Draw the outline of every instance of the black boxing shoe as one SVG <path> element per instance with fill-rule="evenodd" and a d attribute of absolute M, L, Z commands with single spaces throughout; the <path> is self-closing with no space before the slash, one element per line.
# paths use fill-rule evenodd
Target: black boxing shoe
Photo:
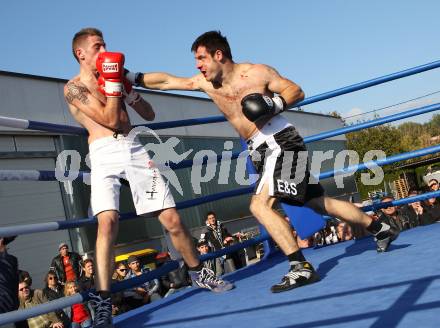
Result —
<path fill-rule="evenodd" d="M 101 328 L 113 328 L 112 319 L 112 303 L 110 297 L 103 299 L 99 294 L 93 293 L 89 293 L 89 303 L 92 307 L 95 314 L 92 327 Z"/>
<path fill-rule="evenodd" d="M 375 234 L 375 238 L 377 245 L 377 253 L 386 252 L 390 245 L 392 241 L 396 240 L 399 234 L 398 230 L 385 223 L 382 223 L 382 227 L 380 231 L 379 232 Z"/>
<path fill-rule="evenodd" d="M 320 280 L 319 276 L 314 269 L 312 265 L 309 262 L 305 261 L 304 262 L 300 262 L 291 267 L 290 271 L 282 278 L 281 282 L 271 287 L 271 292 L 276 293 L 287 291 L 292 289 L 314 283 Z"/>

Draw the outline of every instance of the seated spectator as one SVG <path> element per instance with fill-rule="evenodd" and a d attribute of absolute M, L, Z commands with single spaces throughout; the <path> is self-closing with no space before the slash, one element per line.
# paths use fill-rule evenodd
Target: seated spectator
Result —
<path fill-rule="evenodd" d="M 161 298 L 159 292 L 160 284 L 158 279 L 153 279 L 155 280 L 148 281 L 130 290 L 125 291 L 124 294 L 128 297 L 131 304 L 130 308 L 138 307 L 142 305 Z M 136 256 L 130 255 L 127 262 L 130 269 L 125 279 L 129 279 L 150 271 L 150 268 L 141 268 L 139 259 Z"/>
<path fill-rule="evenodd" d="M 33 287 L 32 286 L 32 279 L 28 271 L 20 270 L 18 270 L 19 282 L 26 282 L 29 288 Z"/>
<path fill-rule="evenodd" d="M 57 275 L 59 282 L 64 285 L 66 281 L 78 281 L 81 275 L 81 265 L 82 259 L 79 254 L 74 252 L 70 252 L 67 244 L 64 242 L 59 245 L 59 254 L 53 258 L 51 265 L 51 271 L 54 271 Z"/>
<path fill-rule="evenodd" d="M 388 206 L 390 207 L 380 209 L 381 212 L 379 216 L 379 220 L 386 223 L 399 231 L 405 230 L 410 228 L 409 218 L 398 210 L 396 206 Z M 382 203 L 394 201 L 394 197 L 390 196 L 384 196 L 381 200 Z"/>
<path fill-rule="evenodd" d="M 410 228 L 416 227 L 416 226 L 429 224 L 432 220 L 430 215 L 426 209 L 419 200 L 415 202 L 409 203 L 403 206 L 402 207 L 401 211 L 408 217 L 409 223 Z M 415 190 L 410 190 L 408 196 L 408 197 L 412 197 L 418 195 L 418 192 Z"/>
<path fill-rule="evenodd" d="M 94 278 L 95 274 L 94 267 L 94 263 L 92 259 L 88 258 L 83 261 L 82 270 L 82 274 L 79 280 L 79 286 L 81 291 L 85 291 L 94 288 Z"/>
<path fill-rule="evenodd" d="M 31 288 L 32 284 L 32 279 L 28 271 L 20 270 L 19 268 L 18 273 L 18 283 L 22 282 L 26 282 L 29 288 Z M 29 328 L 27 321 L 28 320 L 24 320 L 15 323 L 15 328 Z"/>
<path fill-rule="evenodd" d="M 315 246 L 323 246 L 325 245 L 324 234 L 325 236 L 325 231 L 322 229 L 315 233 L 313 237 L 314 239 Z"/>
<path fill-rule="evenodd" d="M 18 294 L 20 302 L 19 309 L 28 309 L 41 304 L 47 303 L 48 301 L 41 290 L 37 289 L 33 290 L 29 288 L 27 282 L 20 282 L 18 285 Z M 54 312 L 51 312 L 27 319 L 27 321 L 29 328 L 64 328 L 63 324 L 58 318 Z"/>
<path fill-rule="evenodd" d="M 188 272 L 187 268 L 184 262 L 182 262 L 177 269 L 171 271 L 166 275 L 161 277 L 161 284 L 164 288 L 163 293 L 163 297 L 167 297 L 182 289 L 187 287 L 191 285 L 191 281 Z M 169 254 L 163 259 L 162 265 L 171 260 Z"/>
<path fill-rule="evenodd" d="M 123 262 L 119 262 L 116 264 L 116 268 L 112 276 L 112 279 L 116 281 L 120 281 L 124 280 L 129 270 L 127 266 L 125 261 L 121 261 Z"/>
<path fill-rule="evenodd" d="M 324 230 L 324 237 L 325 243 L 326 245 L 330 245 L 338 242 L 339 241 L 337 236 L 335 227 L 333 223 L 329 220 L 328 219 L 326 227 Z"/>
<path fill-rule="evenodd" d="M 16 236 L 11 237 L 1 237 L 0 240 L 0 313 L 4 313 L 16 310 L 19 306 L 18 295 L 18 285 L 19 281 L 18 270 L 18 262 L 16 257 L 10 254 L 8 254 L 6 246 L 16 238 Z"/>
<path fill-rule="evenodd" d="M 91 315 L 86 303 L 78 303 L 72 305 L 69 309 L 69 315 L 71 322 L 71 328 L 83 328 L 88 327 L 92 325 L 92 320 Z M 64 292 L 65 296 L 71 296 L 79 292 L 79 287 L 77 282 L 73 281 L 69 281 L 65 283 Z"/>
<path fill-rule="evenodd" d="M 345 222 L 341 222 L 337 225 L 336 229 L 336 233 L 339 241 L 347 241 L 353 239 L 353 236 L 351 226 Z"/>
<path fill-rule="evenodd" d="M 131 310 L 125 297 L 123 291 L 121 291 L 116 293 L 112 293 L 111 297 L 112 301 L 112 315 L 115 316 Z M 116 268 L 112 276 L 112 283 L 118 282 L 124 280 L 129 270 L 125 261 L 120 262 L 116 263 Z"/>
<path fill-rule="evenodd" d="M 216 276 L 220 276 L 223 272 L 221 269 L 219 273 L 217 270 L 219 265 L 216 265 L 216 259 L 211 259 L 203 262 L 204 267 L 214 272 Z M 202 255 L 206 254 L 210 252 L 210 247 L 205 239 L 200 239 L 197 244 L 197 251 L 198 249 L 200 255 Z"/>
<path fill-rule="evenodd" d="M 435 223 L 433 222 L 440 221 L 440 202 L 436 199 L 438 198 L 431 198 L 425 201 L 426 210 L 431 217 L 431 219 L 429 223 L 428 222 L 425 224 Z M 428 183 L 428 188 L 427 192 L 431 191 L 438 191 L 439 189 L 439 182 L 435 179 L 431 179 Z"/>
<path fill-rule="evenodd" d="M 45 286 L 42 291 L 45 297 L 50 301 L 60 298 L 64 297 L 64 293 L 63 286 L 59 283 L 57 278 L 55 272 L 49 271 L 46 275 L 44 279 Z M 66 313 L 61 309 L 54 311 L 60 321 L 63 323 L 64 327 L 70 327 L 70 320 Z"/>

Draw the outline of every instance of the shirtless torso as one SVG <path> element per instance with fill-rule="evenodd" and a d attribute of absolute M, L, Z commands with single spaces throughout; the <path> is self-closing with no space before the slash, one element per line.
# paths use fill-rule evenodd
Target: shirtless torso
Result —
<path fill-rule="evenodd" d="M 246 119 L 241 109 L 241 99 L 247 95 L 253 93 L 259 93 L 273 97 L 273 93 L 268 90 L 268 81 L 263 78 L 260 73 L 265 69 L 261 65 L 245 64 L 235 64 L 230 81 L 219 86 L 208 82 L 202 77 L 200 86 L 201 90 L 208 94 L 226 118 L 239 134 L 243 138 L 247 139 L 255 133 L 257 129 L 257 124 Z M 258 122 L 258 127 L 263 126 L 270 118 Z"/>
<path fill-rule="evenodd" d="M 65 91 L 65 95 L 71 114 L 79 124 L 86 128 L 89 134 L 88 141 L 89 144 L 100 138 L 111 136 L 117 131 L 127 135 L 132 127 L 125 107 L 125 103 L 121 102 L 121 109 L 118 113 L 117 129 L 105 125 L 98 116 L 95 109 L 96 102 L 99 102 L 100 107 L 105 107 L 107 100 L 105 96 L 98 91 L 97 79 L 93 75 L 89 76 L 82 76 L 79 74 L 73 78 L 66 84 Z M 79 102 L 81 109 L 76 106 Z"/>

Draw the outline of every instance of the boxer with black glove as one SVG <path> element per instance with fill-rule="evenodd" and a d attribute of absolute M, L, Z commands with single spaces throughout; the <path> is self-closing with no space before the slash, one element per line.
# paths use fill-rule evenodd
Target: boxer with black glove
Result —
<path fill-rule="evenodd" d="M 252 122 L 255 122 L 261 118 L 269 116 L 273 116 L 287 109 L 287 105 L 286 102 L 282 96 L 275 96 L 273 99 L 267 96 L 259 93 L 253 93 L 246 96 L 241 100 L 241 104 L 243 112 L 246 118 Z"/>

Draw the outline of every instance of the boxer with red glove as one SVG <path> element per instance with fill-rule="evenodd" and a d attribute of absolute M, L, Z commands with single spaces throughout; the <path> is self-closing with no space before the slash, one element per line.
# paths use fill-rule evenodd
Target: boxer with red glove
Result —
<path fill-rule="evenodd" d="M 114 52 L 103 52 L 98 55 L 96 62 L 96 68 L 102 78 L 98 83 L 101 93 L 102 91 L 108 97 L 122 97 L 123 90 L 123 86 L 122 82 L 124 74 L 124 64 L 125 58 L 122 53 Z M 103 79 L 104 83 L 101 83 Z"/>
<path fill-rule="evenodd" d="M 138 102 L 142 99 L 141 98 L 140 94 L 133 90 L 132 85 L 124 76 L 122 79 L 122 96 L 124 100 L 129 106 L 133 106 Z M 104 95 L 108 97 L 106 92 L 105 85 L 105 79 L 100 75 L 98 79 L 98 90 Z"/>

